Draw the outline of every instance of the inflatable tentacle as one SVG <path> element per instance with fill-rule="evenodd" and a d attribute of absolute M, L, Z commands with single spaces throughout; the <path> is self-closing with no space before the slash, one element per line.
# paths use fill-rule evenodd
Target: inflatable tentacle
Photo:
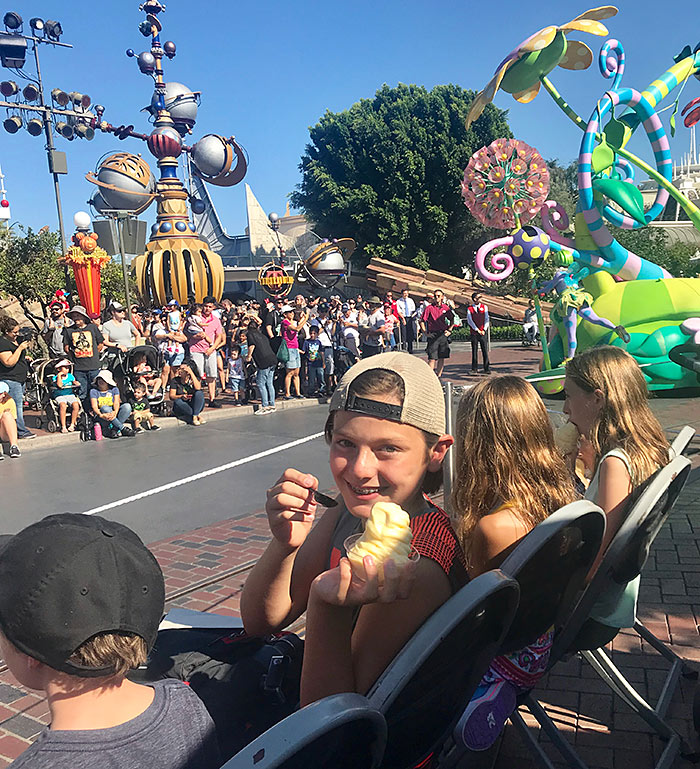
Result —
<path fill-rule="evenodd" d="M 544 231 L 549 235 L 551 240 L 567 248 L 571 249 L 575 249 L 575 243 L 573 239 L 565 237 L 561 233 L 568 229 L 569 225 L 569 218 L 564 208 L 558 202 L 551 200 L 547 200 L 540 209 L 540 215 Z"/>
<path fill-rule="evenodd" d="M 594 111 L 586 127 L 581 145 L 578 164 L 578 179 L 580 195 L 579 205 L 591 236 L 599 249 L 603 264 L 596 264 L 592 256 L 590 263 L 626 280 L 663 278 L 670 277 L 669 273 L 659 266 L 628 251 L 615 240 L 605 226 L 603 219 L 594 199 L 591 160 L 602 118 L 620 103 L 631 108 L 643 119 L 644 127 L 653 146 L 658 172 L 671 183 L 672 163 L 668 139 L 659 119 L 650 104 L 635 89 L 623 89 L 618 92 L 608 92 Z M 668 193 L 660 186 L 653 206 L 645 216 L 648 222 L 655 218 L 663 209 L 668 199 Z M 633 222 L 630 217 L 623 215 L 606 206 L 605 211 L 621 225 Z"/>
<path fill-rule="evenodd" d="M 509 246 L 513 244 L 513 238 L 509 236 L 490 241 L 481 246 L 477 252 L 475 262 L 477 270 L 484 279 L 492 281 L 500 281 L 505 279 L 510 276 L 514 269 L 514 262 L 512 256 L 506 253 L 501 252 L 493 254 L 491 252 L 498 247 Z M 498 272 L 493 272 L 486 268 L 485 263 L 486 257 L 491 254 L 490 259 L 491 266 L 500 271 Z"/>
<path fill-rule="evenodd" d="M 601 48 L 599 56 L 599 66 L 602 76 L 608 79 L 614 78 L 612 87 L 616 90 L 619 86 L 624 72 L 625 62 L 625 56 L 623 46 L 617 39 L 611 38 L 605 42 Z"/>

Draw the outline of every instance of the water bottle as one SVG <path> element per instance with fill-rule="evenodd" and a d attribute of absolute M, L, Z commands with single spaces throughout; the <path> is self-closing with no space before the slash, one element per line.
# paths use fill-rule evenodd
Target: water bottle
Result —
<path fill-rule="evenodd" d="M 100 441 L 103 439 L 103 435 L 101 426 L 99 422 L 96 422 L 94 426 L 94 431 L 95 439 L 96 441 Z"/>

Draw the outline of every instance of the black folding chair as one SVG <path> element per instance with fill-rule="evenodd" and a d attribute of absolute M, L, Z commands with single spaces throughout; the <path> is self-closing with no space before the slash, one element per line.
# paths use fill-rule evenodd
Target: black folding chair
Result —
<path fill-rule="evenodd" d="M 388 769 L 411 769 L 428 763 L 431 757 L 438 753 L 466 704 L 471 698 L 490 662 L 500 647 L 515 614 L 519 591 L 517 583 L 498 570 L 493 570 L 471 581 L 434 613 L 412 637 L 374 685 L 368 695 L 370 704 L 385 715 L 388 728 L 387 746 L 382 766 Z"/>
<path fill-rule="evenodd" d="M 605 516 L 602 510 L 590 501 L 582 500 L 567 505 L 555 512 L 531 531 L 506 559 L 501 566 L 501 571 L 516 580 L 520 588 L 519 604 L 514 619 L 497 654 L 504 654 L 522 649 L 533 643 L 551 628 L 560 629 L 572 610 L 583 588 L 586 577 L 598 553 L 605 529 Z M 459 765 L 464 755 L 469 753 L 455 729 L 454 746 L 449 745 L 441 761 L 441 765 Z M 514 719 L 522 718 L 515 712 Z"/>
<path fill-rule="evenodd" d="M 580 650 L 577 640 L 596 603 L 612 590 L 618 591 L 640 574 L 648 557 L 651 545 L 660 530 L 685 483 L 690 469 L 690 460 L 678 456 L 646 482 L 621 527 L 609 545 L 598 569 L 569 618 L 555 638 L 550 658 L 550 669 L 559 661 Z M 668 769 L 679 752 L 691 753 L 681 738 L 663 719 L 679 675 L 684 671 L 684 662 L 665 647 L 664 656 L 672 655 L 679 664 L 669 677 L 674 682 L 663 687 L 662 697 L 654 708 L 631 686 L 602 649 L 581 652 L 581 656 L 589 662 L 608 685 L 617 694 L 668 743 L 655 768 Z M 522 701 L 569 765 L 578 769 L 587 769 L 586 765 L 562 735 L 531 692 Z M 554 766 L 521 718 L 516 717 L 513 722 L 542 765 L 550 769 Z"/>
<path fill-rule="evenodd" d="M 257 738 L 223 765 L 222 769 L 314 769 L 374 769 L 380 765 L 386 742 L 387 728 L 384 716 L 370 705 L 365 697 L 353 692 L 330 696 L 311 704 L 282 720 Z"/>

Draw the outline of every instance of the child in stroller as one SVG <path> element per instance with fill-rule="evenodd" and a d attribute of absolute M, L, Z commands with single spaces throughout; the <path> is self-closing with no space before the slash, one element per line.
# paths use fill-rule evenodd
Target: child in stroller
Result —
<path fill-rule="evenodd" d="M 157 348 L 151 345 L 142 345 L 130 349 L 120 357 L 121 377 L 121 388 L 125 401 L 132 403 L 135 397 L 135 387 L 138 382 L 146 387 L 146 396 L 152 409 L 159 407 L 164 403 L 164 393 L 162 387 L 162 357 Z"/>
<path fill-rule="evenodd" d="M 81 386 L 73 374 L 71 361 L 62 358 L 54 364 L 55 374 L 48 377 L 51 384 L 50 397 L 51 402 L 57 406 L 61 428 L 61 433 L 74 432 L 80 413 L 80 401 L 75 391 Z M 71 417 L 70 424 L 66 426 L 67 414 L 69 405 L 71 409 Z"/>

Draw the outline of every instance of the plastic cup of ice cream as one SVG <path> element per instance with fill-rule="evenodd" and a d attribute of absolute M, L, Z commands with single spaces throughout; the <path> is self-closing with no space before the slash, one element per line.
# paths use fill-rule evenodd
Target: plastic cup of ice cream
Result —
<path fill-rule="evenodd" d="M 350 551 L 363 535 L 362 533 L 357 533 L 346 538 L 344 542 L 344 546 L 346 554 Z M 366 581 L 366 575 L 363 568 L 361 571 L 351 560 L 351 565 L 354 577 L 361 581 Z M 408 561 L 415 564 L 420 558 L 420 554 L 416 548 L 411 545 L 408 557 Z M 377 563 L 378 569 L 379 583 L 383 583 L 383 562 Z M 400 570 L 402 566 L 397 564 Z"/>

